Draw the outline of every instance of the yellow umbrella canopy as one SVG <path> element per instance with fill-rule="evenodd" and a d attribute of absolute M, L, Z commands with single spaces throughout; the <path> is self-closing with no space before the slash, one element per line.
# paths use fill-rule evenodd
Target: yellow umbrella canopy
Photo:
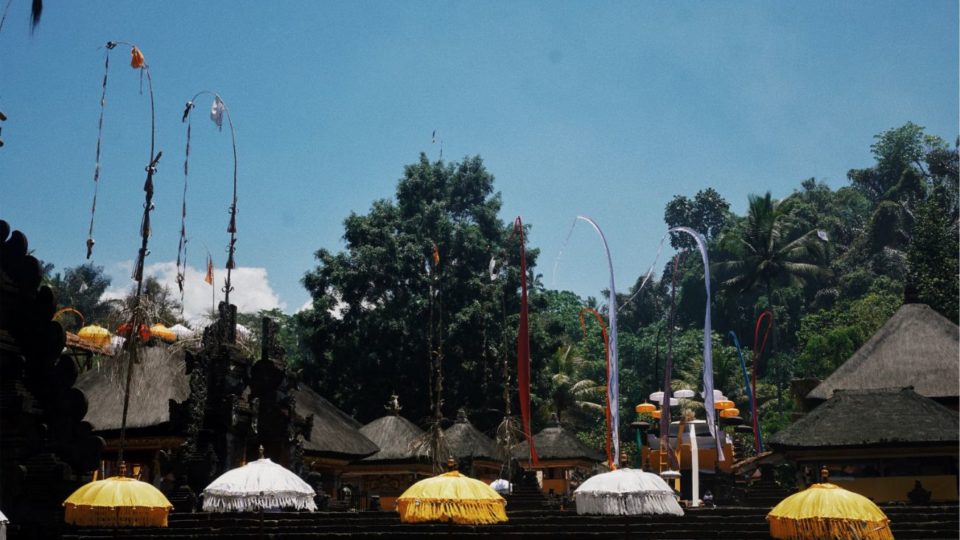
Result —
<path fill-rule="evenodd" d="M 484 482 L 462 475 L 456 470 L 444 474 L 419 481 L 408 488 L 397 500 L 397 507 L 402 522 L 412 523 L 432 521 L 452 521 L 459 524 L 491 524 L 508 521 L 505 511 L 506 502 L 504 498 Z"/>
<path fill-rule="evenodd" d="M 80 339 L 89 343 L 100 347 L 104 347 L 110 344 L 112 335 L 107 329 L 96 325 L 88 325 L 80 329 L 77 335 Z"/>
<path fill-rule="evenodd" d="M 657 410 L 657 406 L 650 403 L 644 402 L 645 403 L 638 404 L 635 408 L 636 413 L 640 414 L 644 414 L 644 413 L 648 414 L 653 412 Z"/>
<path fill-rule="evenodd" d="M 735 403 L 733 401 L 725 399 L 715 401 L 714 406 L 715 410 L 721 410 L 733 408 L 735 407 Z"/>
<path fill-rule="evenodd" d="M 172 343 L 177 340 L 177 335 L 171 330 L 161 323 L 157 323 L 150 327 L 150 332 L 151 336 L 156 337 L 166 342 Z"/>
<path fill-rule="evenodd" d="M 813 540 L 830 538 L 843 539 L 880 540 L 893 540 L 887 516 L 871 501 L 865 497 L 829 483 L 819 483 L 786 498 L 773 508 L 767 515 L 770 527 L 770 533 L 773 538 L 788 540 Z"/>
<path fill-rule="evenodd" d="M 166 527 L 168 515 L 172 505 L 160 491 L 148 483 L 122 476 L 115 476 L 106 479 L 88 483 L 78 489 L 64 501 L 66 523 L 80 526 L 101 527 Z"/>
<path fill-rule="evenodd" d="M 720 410 L 720 418 L 730 418 L 739 416 L 740 410 L 734 407 L 732 408 L 728 408 Z"/>

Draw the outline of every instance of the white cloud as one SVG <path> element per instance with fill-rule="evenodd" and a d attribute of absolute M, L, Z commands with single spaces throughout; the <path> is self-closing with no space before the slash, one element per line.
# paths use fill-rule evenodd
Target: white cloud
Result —
<path fill-rule="evenodd" d="M 285 310 L 287 305 L 281 301 L 270 285 L 266 269 L 261 267 L 238 267 L 231 272 L 232 290 L 229 301 L 237 306 L 238 312 L 249 313 L 277 308 Z M 204 319 L 207 313 L 222 300 L 224 295 L 222 290 L 226 276 L 226 268 L 214 268 L 214 282 L 212 286 L 205 282 L 206 269 L 198 269 L 188 265 L 185 272 L 184 291 L 184 318 L 193 321 Z M 179 290 L 176 283 L 177 271 L 175 261 L 152 263 L 145 268 L 145 276 L 152 276 L 169 288 L 175 297 L 179 297 Z M 129 260 L 115 266 L 119 271 L 113 273 L 113 286 L 104 293 L 103 299 L 124 297 L 130 291 L 129 277 L 132 264 Z"/>
<path fill-rule="evenodd" d="M 312 298 L 306 301 L 300 308 L 296 310 L 296 314 L 297 313 L 308 310 L 312 310 L 313 308 L 313 302 Z"/>

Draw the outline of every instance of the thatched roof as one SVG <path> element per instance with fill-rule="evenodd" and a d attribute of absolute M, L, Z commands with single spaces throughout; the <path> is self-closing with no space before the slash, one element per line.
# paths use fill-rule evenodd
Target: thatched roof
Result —
<path fill-rule="evenodd" d="M 426 446 L 422 444 L 425 432 L 413 423 L 399 415 L 400 408 L 395 396 L 393 396 L 386 416 L 377 419 L 361 427 L 359 431 L 380 448 L 378 452 L 361 460 L 360 463 L 418 461 L 428 457 Z"/>
<path fill-rule="evenodd" d="M 141 349 L 138 362 L 134 367 L 127 428 L 149 428 L 169 422 L 170 400 L 181 403 L 189 397 L 189 377 L 184 370 L 184 352 L 182 348 L 159 345 Z M 358 431 L 360 424 L 305 386 L 293 391 L 297 413 L 305 417 L 314 415 L 310 439 L 303 443 L 306 454 L 317 454 L 354 459 L 375 453 L 379 448 Z M 111 356 L 105 358 L 98 367 L 80 375 L 75 386 L 85 393 L 89 405 L 85 420 L 90 422 L 96 431 L 120 430 L 127 361 L 125 356 Z"/>
<path fill-rule="evenodd" d="M 591 448 L 584 444 L 571 433 L 564 430 L 558 423 L 555 427 L 548 427 L 534 435 L 534 442 L 538 457 L 542 460 L 584 459 L 599 462 L 605 460 L 600 451 Z M 512 453 L 514 458 L 524 460 L 529 459 L 529 444 L 525 440 L 516 446 Z"/>
<path fill-rule="evenodd" d="M 882 446 L 948 444 L 955 446 L 960 440 L 958 432 L 958 413 L 907 388 L 901 388 L 867 390 L 836 390 L 833 397 L 784 430 L 770 437 L 769 444 L 776 450 Z"/>
<path fill-rule="evenodd" d="M 184 370 L 184 351 L 180 348 L 159 345 L 142 348 L 138 353 L 138 363 L 134 364 L 127 424 L 127 428 L 141 428 L 155 426 L 169 421 L 169 399 L 182 403 L 189 395 L 189 380 Z M 120 430 L 121 424 L 127 365 L 127 355 L 122 355 L 104 357 L 97 367 L 80 375 L 75 385 L 88 399 L 88 410 L 84 419 L 92 424 L 96 431 Z"/>
<path fill-rule="evenodd" d="M 319 454 L 339 457 L 358 458 L 376 453 L 380 449 L 359 431 L 360 423 L 346 414 L 308 387 L 303 385 L 293 392 L 297 414 L 306 417 L 313 414 L 313 422 L 309 440 L 304 441 L 304 450 L 309 454 Z"/>
<path fill-rule="evenodd" d="M 918 394 L 931 398 L 958 398 L 960 392 L 960 328 L 925 304 L 905 304 L 858 350 L 832 374 L 805 397 L 811 400 L 828 400 L 836 389 L 874 389 L 887 387 L 893 384 L 913 387 Z"/>
<path fill-rule="evenodd" d="M 448 446 L 453 456 L 457 458 L 472 458 L 487 459 L 496 461 L 497 452 L 495 443 L 469 422 L 464 410 L 460 408 L 456 422 L 443 432 Z"/>

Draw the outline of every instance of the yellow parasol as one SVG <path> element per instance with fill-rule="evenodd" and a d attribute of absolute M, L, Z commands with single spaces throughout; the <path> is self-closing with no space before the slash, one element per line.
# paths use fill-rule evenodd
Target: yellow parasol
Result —
<path fill-rule="evenodd" d="M 652 413 L 657 410 L 657 406 L 650 403 L 644 402 L 645 403 L 638 404 L 635 408 L 636 413 L 641 414 L 648 414 Z"/>
<path fill-rule="evenodd" d="M 715 410 L 721 410 L 733 408 L 735 407 L 735 403 L 733 401 L 725 399 L 715 401 L 714 406 Z"/>
<path fill-rule="evenodd" d="M 767 515 L 770 527 L 770 533 L 773 538 L 788 540 L 813 540 L 826 538 L 872 540 L 893 540 L 887 516 L 871 501 L 865 497 L 829 483 L 819 483 L 786 498 L 773 508 Z"/>
<path fill-rule="evenodd" d="M 721 409 L 719 414 L 721 418 L 730 418 L 739 416 L 740 410 L 734 407 L 732 408 Z"/>
<path fill-rule="evenodd" d="M 107 329 L 94 324 L 94 325 L 85 326 L 79 330 L 77 335 L 81 340 L 99 347 L 105 347 L 110 345 L 112 336 Z"/>
<path fill-rule="evenodd" d="M 461 475 L 458 471 L 453 471 L 419 481 L 406 490 L 397 500 L 397 507 L 402 522 L 411 523 L 433 521 L 452 521 L 459 524 L 475 525 L 480 524 L 491 524 L 508 521 L 505 511 L 506 502 L 504 498 L 484 482 Z"/>
<path fill-rule="evenodd" d="M 166 342 L 171 343 L 177 340 L 177 335 L 167 327 L 161 323 L 157 323 L 150 327 L 150 333 L 152 337 L 158 338 Z"/>
<path fill-rule="evenodd" d="M 115 476 L 105 479 L 88 483 L 78 489 L 64 501 L 66 523 L 80 526 L 101 527 L 166 527 L 168 515 L 172 505 L 160 491 L 148 483 L 122 476 Z"/>

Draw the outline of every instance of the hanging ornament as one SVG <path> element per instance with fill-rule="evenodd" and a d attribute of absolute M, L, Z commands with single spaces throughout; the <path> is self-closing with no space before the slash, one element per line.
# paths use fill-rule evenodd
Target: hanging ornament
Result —
<path fill-rule="evenodd" d="M 145 59 L 143 54 L 135 45 L 131 49 L 131 60 L 130 64 L 132 68 L 137 69 L 143 68 L 145 64 Z"/>
<path fill-rule="evenodd" d="M 215 96 L 215 98 L 211 108 L 210 117 L 213 122 L 217 125 L 218 129 L 222 130 L 223 115 L 224 109 L 224 104 L 219 96 Z"/>
<path fill-rule="evenodd" d="M 490 281 L 496 281 L 499 277 L 501 269 L 497 269 L 497 262 L 495 258 L 491 257 L 488 267 L 488 270 Z"/>

